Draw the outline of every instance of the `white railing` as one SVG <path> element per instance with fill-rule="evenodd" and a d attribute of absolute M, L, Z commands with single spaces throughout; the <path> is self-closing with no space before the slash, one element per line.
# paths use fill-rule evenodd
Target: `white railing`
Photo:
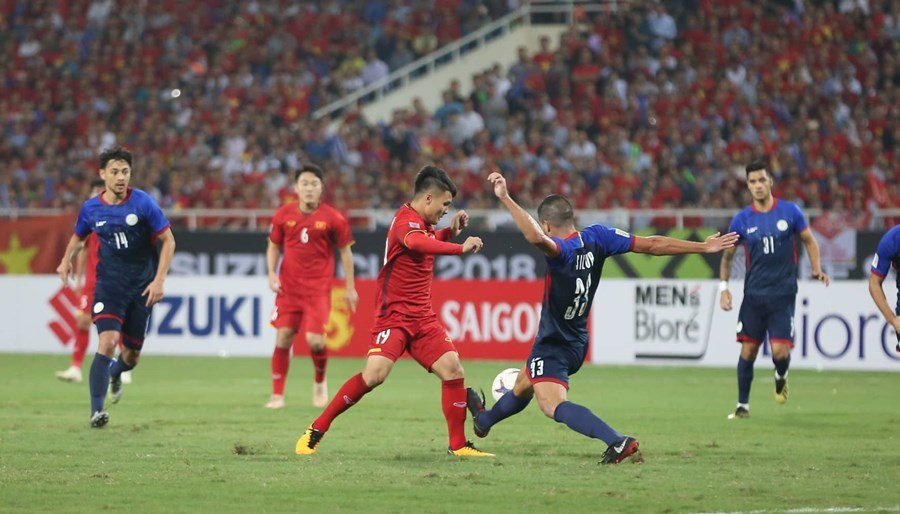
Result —
<path fill-rule="evenodd" d="M 671 209 L 648 209 L 576 210 L 577 223 L 581 226 L 597 223 L 632 230 L 662 226 L 678 229 L 697 227 L 725 227 L 736 213 L 736 209 L 705 209 L 697 208 Z M 266 230 L 276 209 L 166 209 L 166 215 L 174 225 L 192 230 L 211 228 L 222 230 Z M 371 230 L 389 225 L 395 213 L 394 209 L 353 209 L 346 214 L 356 229 Z M 475 226 L 488 230 L 515 226 L 507 211 L 498 209 L 466 209 Z M 75 214 L 74 210 L 54 209 L 0 209 L 0 218 L 17 219 L 27 217 Z M 900 218 L 900 208 L 874 210 L 870 228 L 883 229 L 885 218 Z M 816 218 L 824 212 L 820 209 L 805 209 L 808 218 Z M 452 213 L 444 218 L 445 225 L 451 217 Z"/>
<path fill-rule="evenodd" d="M 432 74 L 437 68 L 458 61 L 461 57 L 518 28 L 532 24 L 532 15 L 559 14 L 566 24 L 570 24 L 576 8 L 585 12 L 614 11 L 620 8 L 620 4 L 629 3 L 612 0 L 600 2 L 577 2 L 570 0 L 527 4 L 452 43 L 448 44 L 425 56 L 396 70 L 385 77 L 353 92 L 338 100 L 316 110 L 312 114 L 313 118 L 317 119 L 337 113 L 359 102 L 370 103 L 377 101 L 389 94 L 397 92 L 411 82 Z"/>

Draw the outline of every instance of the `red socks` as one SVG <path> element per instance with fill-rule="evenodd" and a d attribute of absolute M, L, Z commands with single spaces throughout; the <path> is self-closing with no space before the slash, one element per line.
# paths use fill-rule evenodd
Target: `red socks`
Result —
<path fill-rule="evenodd" d="M 464 379 L 460 378 L 442 382 L 442 404 L 443 412 L 447 423 L 449 438 L 449 446 L 452 450 L 456 450 L 462 447 L 467 442 L 464 429 L 466 417 L 467 394 L 464 384 Z"/>
<path fill-rule="evenodd" d="M 313 363 L 315 376 L 314 379 L 316 383 L 324 382 L 328 357 L 327 346 L 318 352 L 314 351 L 311 352 L 311 358 Z"/>
<path fill-rule="evenodd" d="M 81 368 L 86 351 L 89 344 L 90 336 L 90 329 L 85 330 L 76 330 L 75 339 L 73 346 L 72 361 L 72 366 L 79 368 Z"/>
<path fill-rule="evenodd" d="M 323 411 L 321 415 L 312 423 L 313 428 L 325 432 L 329 429 L 331 424 L 335 418 L 355 404 L 366 394 L 371 390 L 364 381 L 360 372 L 345 382 Z M 463 396 L 465 399 L 465 390 L 463 390 Z"/>
<path fill-rule="evenodd" d="M 273 394 L 278 395 L 283 395 L 287 375 L 290 363 L 290 348 L 280 348 L 276 346 L 274 350 L 271 362 L 272 380 Z"/>

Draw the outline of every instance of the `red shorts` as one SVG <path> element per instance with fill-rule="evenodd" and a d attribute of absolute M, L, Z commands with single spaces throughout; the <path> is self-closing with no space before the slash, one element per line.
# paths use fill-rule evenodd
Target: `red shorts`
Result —
<path fill-rule="evenodd" d="M 394 326 L 378 331 L 373 329 L 373 339 L 367 354 L 369 356 L 378 355 L 383 356 L 395 361 L 401 357 L 406 350 L 423 368 L 429 371 L 435 362 L 447 352 L 457 352 L 455 346 L 443 327 L 436 317 L 425 317 L 420 321 L 413 321 L 397 322 Z"/>
<path fill-rule="evenodd" d="M 94 290 L 93 286 L 90 288 L 83 288 L 81 296 L 79 298 L 78 308 L 81 312 L 86 313 L 90 315 L 93 302 Z"/>
<path fill-rule="evenodd" d="M 331 292 L 321 295 L 306 297 L 290 297 L 280 294 L 276 297 L 275 305 L 270 320 L 271 325 L 276 328 L 289 328 L 301 333 L 325 334 L 331 308 Z"/>

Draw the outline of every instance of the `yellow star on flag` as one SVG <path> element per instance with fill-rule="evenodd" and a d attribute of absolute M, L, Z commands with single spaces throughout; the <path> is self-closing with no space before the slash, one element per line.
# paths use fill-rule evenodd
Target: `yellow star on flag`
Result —
<path fill-rule="evenodd" d="M 5 274 L 28 274 L 32 273 L 30 264 L 33 259 L 40 249 L 34 246 L 25 248 L 21 247 L 20 240 L 17 234 L 13 233 L 10 238 L 8 247 L 5 251 L 0 251 L 0 264 L 4 269 Z"/>

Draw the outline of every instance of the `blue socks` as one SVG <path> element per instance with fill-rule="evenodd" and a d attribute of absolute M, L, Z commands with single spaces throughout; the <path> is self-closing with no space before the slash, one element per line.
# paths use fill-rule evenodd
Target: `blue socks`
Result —
<path fill-rule="evenodd" d="M 91 398 L 91 414 L 103 410 L 105 398 L 109 384 L 110 374 L 110 366 L 113 360 L 108 357 L 96 352 L 91 366 L 89 378 L 89 386 Z"/>
<path fill-rule="evenodd" d="M 790 362 L 790 354 L 785 360 L 773 360 L 777 376 L 776 378 L 783 379 L 785 378 L 788 371 L 789 366 Z"/>
<path fill-rule="evenodd" d="M 123 358 L 120 355 L 118 359 L 114 360 L 110 368 L 110 377 L 118 378 L 124 371 L 129 371 L 135 367 L 125 363 Z"/>
<path fill-rule="evenodd" d="M 738 403 L 743 404 L 749 404 L 749 397 L 754 370 L 753 369 L 754 361 L 745 360 L 743 357 L 739 357 L 737 368 L 738 388 Z"/>
<path fill-rule="evenodd" d="M 569 428 L 586 436 L 602 440 L 609 445 L 623 440 L 625 436 L 619 433 L 607 424 L 585 407 L 568 401 L 566 401 L 558 405 L 554 413 L 554 420 L 558 422 L 566 424 Z"/>
<path fill-rule="evenodd" d="M 510 391 L 502 396 L 499 401 L 496 402 L 493 407 L 482 412 L 477 417 L 477 426 L 486 430 L 491 428 L 495 424 L 523 410 L 530 402 L 532 398 L 523 399 L 517 396 Z"/>

